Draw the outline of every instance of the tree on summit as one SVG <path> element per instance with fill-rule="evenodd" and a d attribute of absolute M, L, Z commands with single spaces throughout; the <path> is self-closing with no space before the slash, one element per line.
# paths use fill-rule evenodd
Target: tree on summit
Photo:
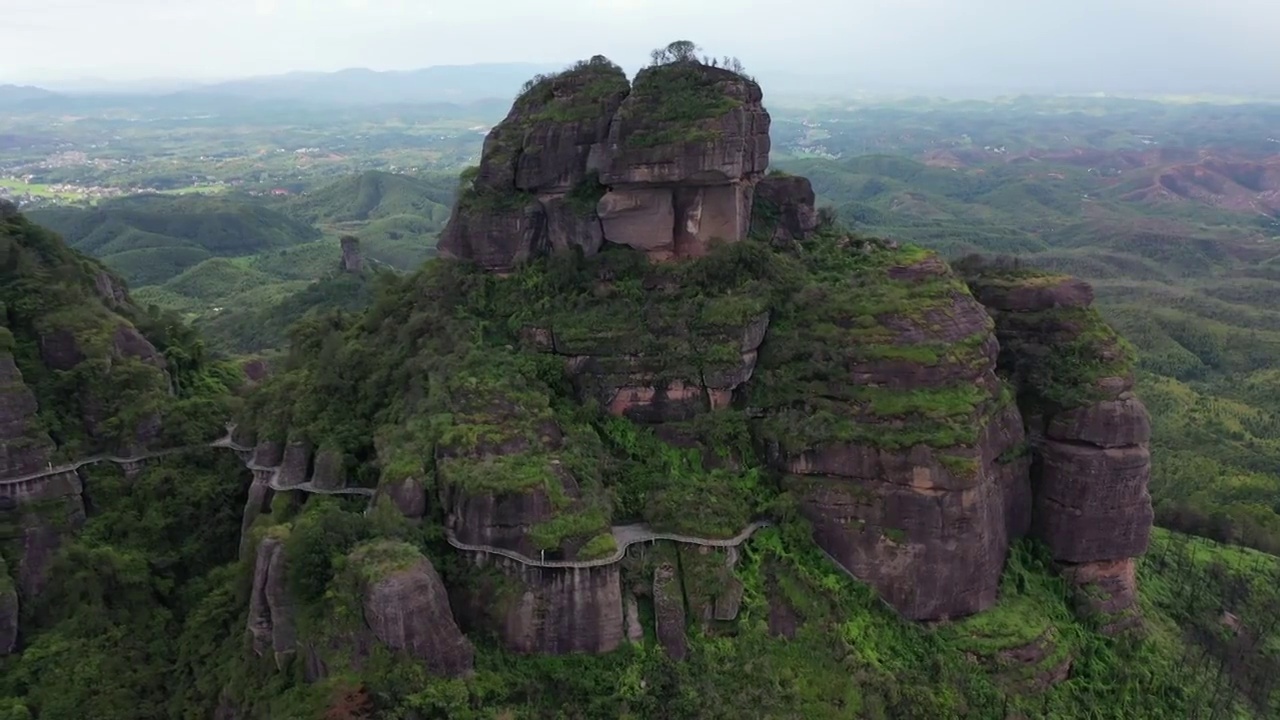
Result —
<path fill-rule="evenodd" d="M 654 49 L 651 53 L 651 64 L 655 66 L 683 62 L 699 62 L 698 52 L 702 49 L 690 40 L 677 40 L 662 48 Z"/>

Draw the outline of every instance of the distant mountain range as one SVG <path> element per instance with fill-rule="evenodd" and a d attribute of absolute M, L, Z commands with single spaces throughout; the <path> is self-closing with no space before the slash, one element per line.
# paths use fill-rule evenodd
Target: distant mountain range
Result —
<path fill-rule="evenodd" d="M 232 98 L 251 101 L 292 102 L 354 106 L 366 105 L 444 103 L 465 104 L 492 99 L 510 100 L 527 79 L 536 74 L 561 69 L 558 65 L 521 63 L 436 66 L 410 71 L 378 71 L 356 68 L 332 72 L 301 72 L 241 79 L 184 87 L 174 82 L 155 85 L 122 85 L 88 80 L 59 86 L 64 89 L 58 92 L 31 86 L 0 85 L 0 108 L 20 107 L 34 103 L 81 102 L 91 98 L 99 102 L 108 96 L 117 101 L 129 98 L 176 101 L 189 100 L 197 102 L 217 98 Z"/>

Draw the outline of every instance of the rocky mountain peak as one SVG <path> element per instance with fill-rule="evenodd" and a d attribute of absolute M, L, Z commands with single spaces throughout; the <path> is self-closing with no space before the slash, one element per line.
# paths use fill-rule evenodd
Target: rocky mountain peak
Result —
<path fill-rule="evenodd" d="M 547 252 L 577 247 L 590 257 L 607 242 L 639 249 L 653 260 L 704 256 L 713 241 L 740 242 L 750 231 L 754 190 L 768 167 L 770 117 L 762 104 L 761 87 L 741 73 L 683 57 L 646 68 L 629 84 L 621 68 L 599 55 L 558 74 L 531 79 L 507 116 L 486 138 L 480 165 L 462 176 L 458 202 L 439 245 L 442 256 L 471 260 L 492 271 L 507 272 L 520 263 Z"/>

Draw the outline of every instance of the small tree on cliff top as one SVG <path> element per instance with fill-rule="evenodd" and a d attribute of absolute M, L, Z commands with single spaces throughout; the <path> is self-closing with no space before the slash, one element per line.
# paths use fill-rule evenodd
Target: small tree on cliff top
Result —
<path fill-rule="evenodd" d="M 698 52 L 702 49 L 690 40 L 677 40 L 662 48 L 655 49 L 650 53 L 652 65 L 656 66 L 682 62 L 699 62 Z"/>

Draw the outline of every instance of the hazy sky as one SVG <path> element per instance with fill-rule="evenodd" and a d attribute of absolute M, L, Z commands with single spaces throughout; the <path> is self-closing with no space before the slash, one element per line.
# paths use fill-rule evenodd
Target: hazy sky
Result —
<path fill-rule="evenodd" d="M 1245 88 L 1280 90 L 1280 2 L 1261 0 L 0 0 L 0 82 L 94 77 L 117 79 L 193 77 L 224 78 L 302 70 L 333 70 L 348 67 L 407 69 L 432 65 L 514 61 L 565 62 L 602 52 L 629 68 L 640 64 L 649 48 L 680 38 L 694 39 L 711 53 L 737 55 L 755 74 L 816 73 L 849 77 L 854 84 L 914 87 L 995 86 L 1073 89 L 1227 90 Z"/>

